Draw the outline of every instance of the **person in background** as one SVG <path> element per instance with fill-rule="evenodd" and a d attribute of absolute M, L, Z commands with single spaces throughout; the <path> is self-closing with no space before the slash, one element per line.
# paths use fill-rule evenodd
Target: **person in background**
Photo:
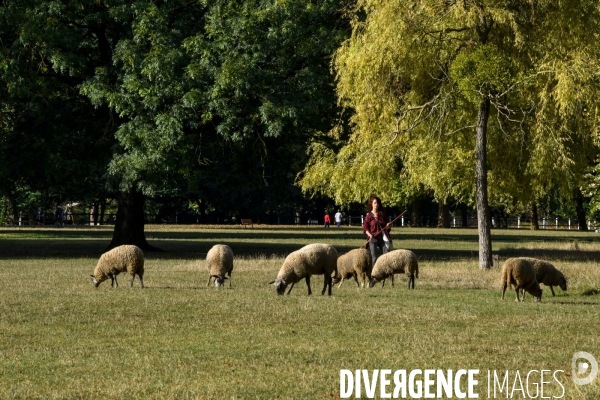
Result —
<path fill-rule="evenodd" d="M 324 228 L 329 228 L 331 222 L 329 214 L 326 213 L 324 217 Z"/>
<path fill-rule="evenodd" d="M 55 221 L 54 225 L 55 225 L 59 227 L 63 227 L 64 225 L 64 211 L 61 205 L 59 204 L 56 209 L 55 212 Z"/>
<path fill-rule="evenodd" d="M 37 221 L 37 225 L 39 226 L 43 226 L 44 224 L 44 213 L 41 207 L 38 207 L 38 210 L 36 214 L 35 220 Z"/>
<path fill-rule="evenodd" d="M 339 208 L 337 212 L 334 216 L 334 219 L 338 229 L 339 228 L 340 228 L 342 221 L 342 214 Z"/>
<path fill-rule="evenodd" d="M 387 217 L 381 204 L 381 200 L 376 196 L 372 196 L 367 205 L 368 212 L 364 220 L 363 229 L 369 240 L 368 245 L 372 258 L 373 266 L 378 258 L 377 253 L 377 246 L 381 249 L 382 254 L 386 254 L 392 247 L 392 242 L 390 234 L 390 225 L 387 221 Z"/>

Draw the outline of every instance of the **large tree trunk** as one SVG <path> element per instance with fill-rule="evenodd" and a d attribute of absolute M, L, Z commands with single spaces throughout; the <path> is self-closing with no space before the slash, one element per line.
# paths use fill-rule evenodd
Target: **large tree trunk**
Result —
<path fill-rule="evenodd" d="M 439 202 L 438 215 L 438 222 L 437 227 L 440 228 L 450 228 L 450 215 L 449 208 L 446 202 L 441 201 Z"/>
<path fill-rule="evenodd" d="M 531 215 L 532 213 L 531 220 L 531 224 L 530 229 L 533 230 L 539 230 L 539 219 L 537 205 L 535 201 L 533 201 L 531 207 Z"/>
<path fill-rule="evenodd" d="M 108 250 L 118 246 L 128 244 L 135 245 L 146 251 L 158 251 L 160 250 L 148 244 L 145 237 L 144 226 L 144 210 L 145 198 L 143 194 L 133 189 L 126 192 L 121 192 L 118 196 L 118 206 L 115 225 L 112 240 L 107 249 Z"/>
<path fill-rule="evenodd" d="M 486 99 L 480 102 L 478 120 L 476 130 L 476 147 L 475 151 L 476 157 L 476 198 L 479 240 L 479 265 L 480 269 L 490 269 L 492 266 L 492 251 L 490 219 L 490 214 L 488 204 L 487 171 L 487 157 L 486 144 L 487 126 L 490 108 L 490 99 Z"/>

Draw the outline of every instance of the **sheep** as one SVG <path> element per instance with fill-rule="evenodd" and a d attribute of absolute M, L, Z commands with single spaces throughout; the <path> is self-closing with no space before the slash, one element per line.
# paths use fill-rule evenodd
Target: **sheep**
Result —
<path fill-rule="evenodd" d="M 331 295 L 332 289 L 332 273 L 336 270 L 338 254 L 337 250 L 331 245 L 318 243 L 316 244 L 310 244 L 300 249 L 289 254 L 284 261 L 275 280 L 268 284 L 274 284 L 277 294 L 283 295 L 287 286 L 291 284 L 289 291 L 286 293 L 289 295 L 295 283 L 305 278 L 308 289 L 308 295 L 312 295 L 310 284 L 310 279 L 311 275 L 324 275 L 324 283 L 322 294 L 323 295 L 328 287 L 328 295 Z"/>
<path fill-rule="evenodd" d="M 358 287 L 364 287 L 367 282 L 367 278 L 371 280 L 372 262 L 372 258 L 370 252 L 364 248 L 355 249 L 341 256 L 337 260 L 337 267 L 332 276 L 332 283 L 335 284 L 340 283 L 338 287 L 339 288 L 345 279 L 350 279 L 352 276 L 356 282 Z M 358 277 L 360 277 L 360 283 L 359 285 Z"/>
<path fill-rule="evenodd" d="M 210 285 L 211 278 L 215 278 L 214 282 L 216 287 L 220 287 L 224 284 L 224 280 L 228 279 L 225 275 L 229 275 L 229 287 L 231 287 L 231 274 L 233 267 L 233 263 L 234 255 L 230 247 L 226 245 L 218 244 L 212 247 L 208 252 L 206 258 L 206 264 L 209 274 L 207 286 Z"/>
<path fill-rule="evenodd" d="M 506 288 L 511 285 L 515 287 L 516 297 L 517 302 L 524 301 L 525 290 L 533 296 L 535 301 L 541 301 L 542 293 L 537 280 L 535 270 L 532 264 L 525 259 L 519 258 L 508 258 L 505 262 L 502 268 L 501 275 L 502 295 L 502 299 L 504 299 Z M 521 298 L 519 298 L 519 289 L 522 293 Z"/>
<path fill-rule="evenodd" d="M 384 286 L 386 278 L 391 278 L 392 282 L 392 286 L 394 286 L 394 274 L 401 273 L 405 273 L 407 277 L 407 284 L 409 289 L 414 289 L 415 278 L 418 278 L 418 261 L 416 256 L 411 250 L 399 249 L 384 254 L 377 259 L 372 271 L 369 287 L 373 287 L 377 282 L 383 280 L 382 288 Z"/>
<path fill-rule="evenodd" d="M 144 255 L 141 249 L 134 245 L 123 245 L 114 248 L 101 256 L 94 270 L 93 275 L 90 275 L 94 287 L 97 288 L 99 284 L 109 278 L 111 278 L 111 287 L 116 286 L 118 288 L 117 275 L 122 272 L 127 272 L 132 276 L 130 286 L 132 288 L 136 273 L 140 279 L 141 287 L 144 288 L 143 278 L 144 270 Z"/>
<path fill-rule="evenodd" d="M 552 296 L 555 296 L 555 293 L 552 286 L 559 286 L 563 291 L 567 291 L 567 282 L 565 277 L 560 270 L 555 267 L 549 262 L 544 260 L 532 258 L 522 257 L 524 259 L 530 262 L 533 266 L 535 270 L 536 274 L 536 278 L 538 282 L 550 287 Z"/>

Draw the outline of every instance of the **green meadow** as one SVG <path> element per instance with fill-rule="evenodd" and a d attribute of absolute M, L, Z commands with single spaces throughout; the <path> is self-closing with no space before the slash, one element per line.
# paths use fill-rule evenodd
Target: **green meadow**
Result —
<path fill-rule="evenodd" d="M 479 398 L 488 398 L 488 370 L 501 376 L 508 370 L 508 387 L 495 398 L 540 398 L 541 374 L 533 371 L 546 370 L 543 398 L 600 399 L 600 376 L 585 387 L 573 384 L 571 363 L 574 352 L 585 351 L 600 359 L 600 234 L 568 231 L 492 230 L 493 250 L 502 260 L 514 256 L 540 257 L 552 262 L 568 277 L 568 291 L 555 288 L 555 297 L 546 289 L 540 304 L 527 294 L 524 303 L 516 303 L 513 290 L 501 301 L 499 269 L 478 270 L 476 230 L 394 228 L 394 247 L 410 249 L 418 256 L 420 272 L 414 290 L 406 290 L 404 276 L 397 276 L 395 287 L 359 289 L 353 280 L 334 287 L 332 297 L 321 296 L 322 276 L 312 278 L 313 295 L 308 297 L 305 282 L 298 282 L 289 296 L 277 296 L 271 284 L 287 254 L 307 244 L 318 242 L 333 244 L 341 254 L 365 243 L 360 227 L 330 228 L 310 227 L 152 226 L 146 226 L 148 242 L 164 251 L 146 253 L 145 289 L 140 288 L 138 279 L 130 289 L 128 276 L 120 274 L 118 289 L 105 282 L 94 290 L 89 277 L 112 235 L 111 228 L 0 228 L 0 399 L 319 399 L 340 397 L 340 370 L 426 370 L 479 369 L 477 391 Z M 204 258 L 212 244 L 227 243 L 236 255 L 230 288 L 208 287 Z M 379 385 L 374 396 L 380 398 Z M 394 389 L 393 377 L 388 392 Z"/>

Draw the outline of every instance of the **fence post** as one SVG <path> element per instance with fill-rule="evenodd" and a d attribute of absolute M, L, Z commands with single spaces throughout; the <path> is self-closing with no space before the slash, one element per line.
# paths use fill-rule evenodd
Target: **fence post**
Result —
<path fill-rule="evenodd" d="M 453 217 L 453 227 L 456 228 L 456 217 Z"/>
<path fill-rule="evenodd" d="M 568 222 L 568 229 L 571 230 L 571 220 L 569 217 Z"/>
<path fill-rule="evenodd" d="M 558 222 L 558 218 L 556 218 L 556 229 L 558 230 L 559 229 Z"/>
<path fill-rule="evenodd" d="M 404 216 L 402 216 L 401 219 L 401 226 L 404 227 Z"/>
<path fill-rule="evenodd" d="M 517 228 L 520 229 L 521 221 L 520 217 L 518 217 L 517 222 Z"/>

